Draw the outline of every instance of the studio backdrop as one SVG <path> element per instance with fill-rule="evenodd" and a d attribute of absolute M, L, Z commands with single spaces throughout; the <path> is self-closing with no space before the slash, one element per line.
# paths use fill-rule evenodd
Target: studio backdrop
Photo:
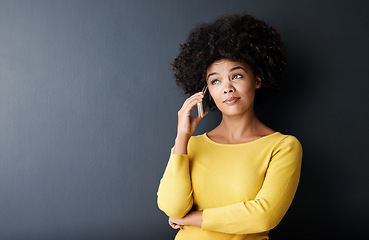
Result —
<path fill-rule="evenodd" d="M 363 231 L 367 226 L 369 194 L 367 190 L 369 161 L 367 152 L 368 138 L 368 58 L 369 48 L 368 13 L 369 5 L 367 1 L 227 0 L 147 1 L 89 0 L 0 0 L 0 239 L 10 240 L 73 239 L 173 239 L 176 232 L 169 227 L 166 216 L 156 206 L 156 192 L 176 136 L 177 113 L 186 97 L 176 86 L 170 64 L 179 52 L 179 44 L 185 42 L 189 29 L 227 13 L 249 13 L 273 25 L 280 33 L 286 45 L 289 68 L 285 75 L 283 89 L 270 101 L 255 108 L 261 120 L 276 131 L 297 136 L 304 149 L 301 181 L 292 206 L 278 227 L 270 232 L 271 239 L 355 239 L 356 235 L 365 238 Z M 212 111 L 198 126 L 196 135 L 213 129 L 220 122 L 220 114 Z"/>

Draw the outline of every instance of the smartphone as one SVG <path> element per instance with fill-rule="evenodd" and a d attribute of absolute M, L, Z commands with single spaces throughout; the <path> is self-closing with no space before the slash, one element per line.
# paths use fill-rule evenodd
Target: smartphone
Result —
<path fill-rule="evenodd" d="M 205 86 L 202 90 L 202 91 L 204 94 L 204 99 L 203 97 L 202 102 L 197 104 L 197 108 L 199 117 L 202 118 L 204 117 L 204 113 L 206 112 L 207 107 L 208 107 L 211 100 L 211 98 L 209 92 L 208 90 L 207 92 L 207 86 Z"/>

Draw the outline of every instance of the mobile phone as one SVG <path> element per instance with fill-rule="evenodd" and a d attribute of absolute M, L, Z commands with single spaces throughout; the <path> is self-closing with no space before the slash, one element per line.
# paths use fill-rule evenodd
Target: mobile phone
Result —
<path fill-rule="evenodd" d="M 208 107 L 211 100 L 211 98 L 209 92 L 208 90 L 207 92 L 207 84 L 202 90 L 202 91 L 204 94 L 204 99 L 203 97 L 202 102 L 197 104 L 197 108 L 199 117 L 202 118 L 204 117 L 204 113 L 206 112 L 207 107 Z"/>

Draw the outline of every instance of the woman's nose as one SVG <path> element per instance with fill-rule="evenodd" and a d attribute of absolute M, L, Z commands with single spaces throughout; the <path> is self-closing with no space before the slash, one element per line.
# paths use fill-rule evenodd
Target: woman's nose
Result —
<path fill-rule="evenodd" d="M 228 83 L 225 87 L 224 92 L 225 94 L 229 93 L 234 92 L 234 88 L 232 84 Z"/>

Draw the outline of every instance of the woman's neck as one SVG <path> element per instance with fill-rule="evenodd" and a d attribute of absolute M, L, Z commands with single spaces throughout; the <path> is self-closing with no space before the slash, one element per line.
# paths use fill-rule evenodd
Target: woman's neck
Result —
<path fill-rule="evenodd" d="M 273 133 L 274 131 L 260 122 L 260 121 L 255 114 L 254 111 L 243 114 L 235 116 L 223 115 L 221 123 L 212 131 L 208 135 L 210 138 L 218 142 L 227 143 L 241 143 L 251 141 L 263 136 Z"/>

